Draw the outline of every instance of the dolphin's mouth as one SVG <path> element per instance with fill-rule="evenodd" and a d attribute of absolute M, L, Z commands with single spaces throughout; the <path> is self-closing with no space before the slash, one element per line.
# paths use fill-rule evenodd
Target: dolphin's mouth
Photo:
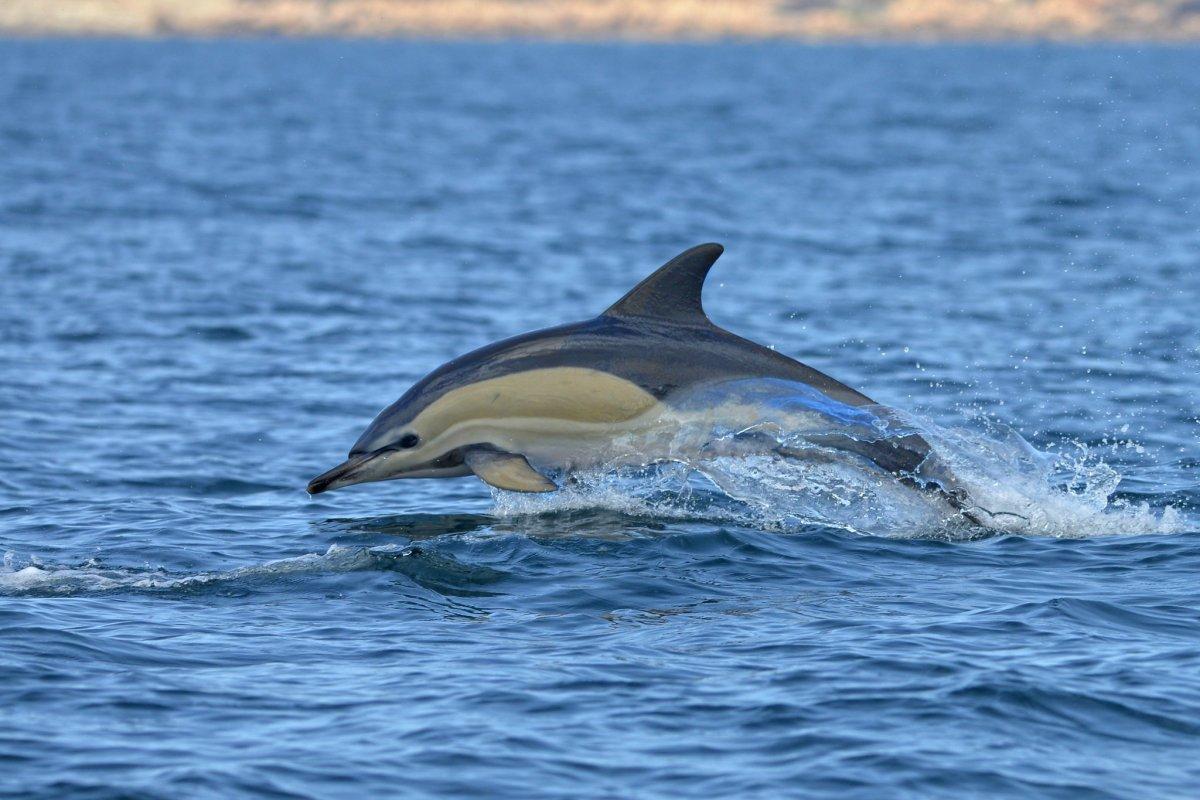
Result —
<path fill-rule="evenodd" d="M 308 483 L 306 490 L 308 494 L 314 495 L 352 483 L 355 475 L 375 454 L 369 453 L 351 457 L 341 464 L 314 478 Z"/>
<path fill-rule="evenodd" d="M 306 489 L 310 496 L 355 484 L 397 479 L 401 478 L 452 477 L 469 474 L 470 470 L 464 464 L 462 453 L 457 450 L 452 450 L 430 461 L 402 467 L 389 466 L 387 457 L 395 452 L 392 448 L 383 448 L 373 452 L 352 455 L 344 462 L 311 480 Z"/>

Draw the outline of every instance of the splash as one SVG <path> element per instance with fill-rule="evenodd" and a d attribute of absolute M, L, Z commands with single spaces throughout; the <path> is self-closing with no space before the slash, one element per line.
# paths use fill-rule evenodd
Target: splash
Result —
<path fill-rule="evenodd" d="M 1000 532 L 1068 538 L 1120 535 L 1162 534 L 1179 533 L 1189 528 L 1189 522 L 1180 510 L 1170 506 L 1156 510 L 1147 503 L 1134 503 L 1114 496 L 1123 478 L 1118 469 L 1105 461 L 1106 451 L 1076 441 L 1051 451 L 1039 451 L 1028 443 L 1013 427 L 993 419 L 980 417 L 974 427 L 946 428 L 922 420 L 926 438 L 950 465 L 981 507 L 1007 512 L 990 518 L 989 525 Z"/>
<path fill-rule="evenodd" d="M 635 468 L 618 464 L 554 476 L 562 489 L 546 496 L 493 491 L 496 514 L 506 517 L 599 507 L 628 514 L 714 520 L 781 531 L 817 525 L 882 536 L 968 539 L 1000 533 L 1068 538 L 1181 532 L 1187 523 L 1176 508 L 1157 509 L 1113 497 L 1122 476 L 1096 452 L 1081 445 L 1055 453 L 1038 451 L 1009 426 L 981 416 L 958 427 L 943 427 L 923 418 L 879 406 L 848 407 L 808 388 L 779 381 L 735 382 L 691 397 L 683 409 L 708 409 L 674 428 L 667 458 Z M 870 444 L 920 434 L 972 502 L 968 513 L 948 502 L 944 492 L 918 490 L 860 457 L 812 443 L 828 433 Z"/>

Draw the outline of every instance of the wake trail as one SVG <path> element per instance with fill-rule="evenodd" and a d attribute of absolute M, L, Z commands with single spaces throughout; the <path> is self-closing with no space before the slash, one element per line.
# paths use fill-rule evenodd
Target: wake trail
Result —
<path fill-rule="evenodd" d="M 0 572 L 0 595 L 83 595 L 125 591 L 168 593 L 200 591 L 227 586 L 277 581 L 288 577 L 387 569 L 393 569 L 398 562 L 420 552 L 411 546 L 389 545 L 374 547 L 351 547 L 334 544 L 323 553 L 310 553 L 227 570 L 184 574 L 172 573 L 162 569 L 107 566 L 95 559 L 76 565 L 55 565 L 36 560 L 22 564 L 13 552 L 6 553 Z"/>

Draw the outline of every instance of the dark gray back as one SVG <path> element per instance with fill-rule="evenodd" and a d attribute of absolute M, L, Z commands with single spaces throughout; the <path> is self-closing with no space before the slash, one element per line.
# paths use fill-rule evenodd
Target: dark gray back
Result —
<path fill-rule="evenodd" d="M 603 371 L 629 380 L 666 403 L 681 389 L 718 381 L 763 377 L 802 382 L 822 392 L 832 399 L 853 406 L 873 404 L 871 399 L 813 368 L 715 326 L 704 313 L 700 298 L 705 277 L 723 250 L 719 244 L 695 246 L 671 260 L 598 317 L 587 321 L 540 330 L 494 343 L 454 359 L 422 379 L 378 417 L 356 445 L 353 454 L 385 428 L 400 428 L 442 395 L 460 386 L 527 370 L 560 367 L 580 367 Z"/>

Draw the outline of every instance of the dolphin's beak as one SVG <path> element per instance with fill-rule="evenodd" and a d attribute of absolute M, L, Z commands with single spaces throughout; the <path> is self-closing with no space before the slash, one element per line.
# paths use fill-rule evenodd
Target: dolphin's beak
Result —
<path fill-rule="evenodd" d="M 313 495 L 356 484 L 407 478 L 457 477 L 470 474 L 470 468 L 465 465 L 461 452 L 452 450 L 432 460 L 408 465 L 398 465 L 395 450 L 385 448 L 376 451 L 352 456 L 341 464 L 311 480 L 307 487 L 307 493 Z"/>
<path fill-rule="evenodd" d="M 357 473 L 366 463 L 370 461 L 373 454 L 362 454 L 364 455 L 353 456 L 341 464 L 311 480 L 308 485 L 306 490 L 311 496 L 359 482 L 355 478 Z"/>

